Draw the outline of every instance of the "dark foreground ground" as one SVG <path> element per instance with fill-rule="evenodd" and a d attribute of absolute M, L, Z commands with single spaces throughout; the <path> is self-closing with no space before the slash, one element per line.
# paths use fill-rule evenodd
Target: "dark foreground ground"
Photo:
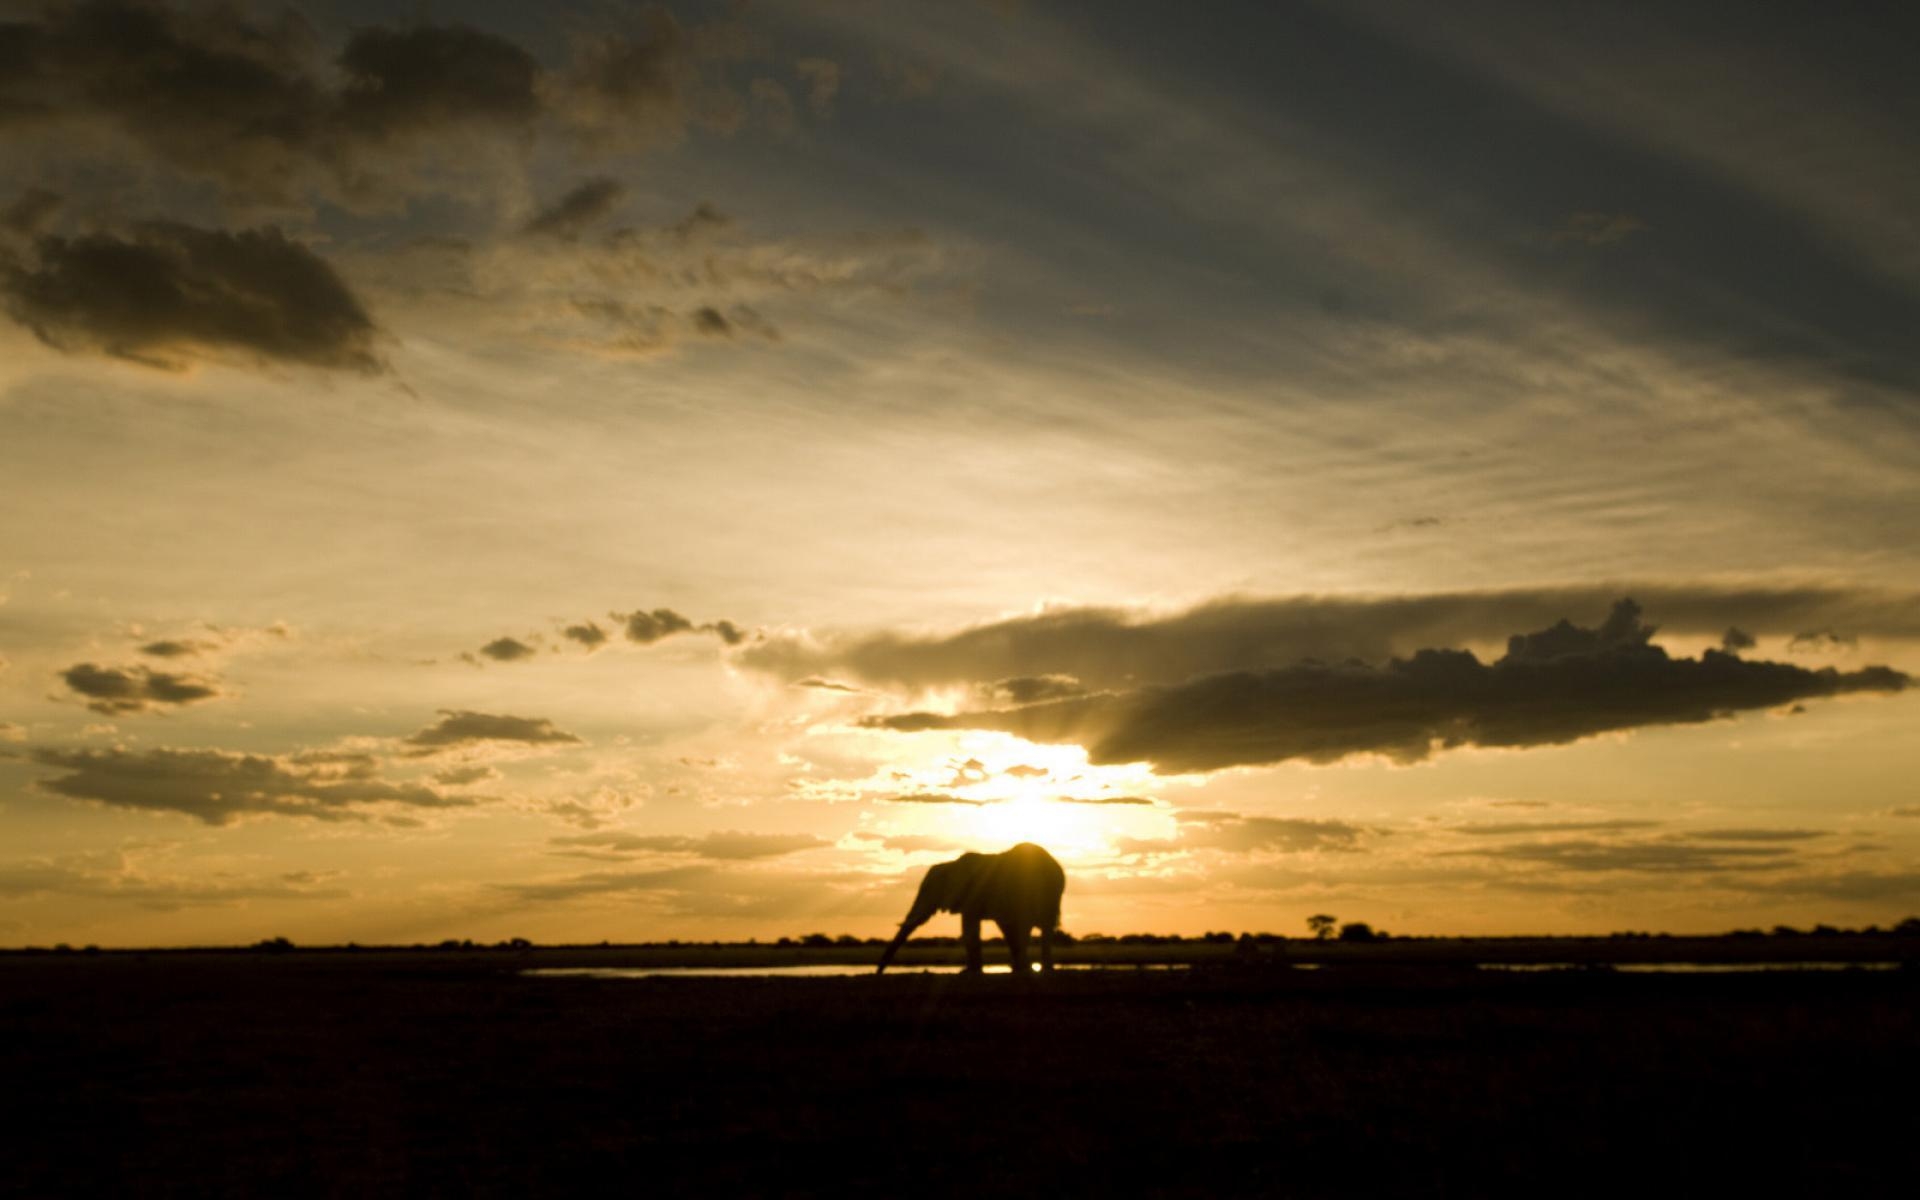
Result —
<path fill-rule="evenodd" d="M 1189 971 L 1065 973 L 1031 983 L 911 974 L 875 979 L 600 979 L 519 977 L 510 958 L 496 955 L 108 955 L 0 959 L 0 1190 L 21 1194 L 434 1195 L 608 1191 L 620 1194 L 1400 1195 L 1563 1194 L 1912 1194 L 1920 1135 L 1920 971 L 1678 976 L 1563 972 L 1497 975 L 1441 966 L 1225 967 Z"/>

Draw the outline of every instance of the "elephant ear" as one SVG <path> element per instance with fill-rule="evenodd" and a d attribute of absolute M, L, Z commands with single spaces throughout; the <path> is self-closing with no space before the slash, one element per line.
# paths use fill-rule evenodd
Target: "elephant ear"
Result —
<path fill-rule="evenodd" d="M 952 910 L 957 902 L 954 862 L 935 864 L 926 871 L 919 893 L 919 902 L 915 907 L 933 911 Z"/>

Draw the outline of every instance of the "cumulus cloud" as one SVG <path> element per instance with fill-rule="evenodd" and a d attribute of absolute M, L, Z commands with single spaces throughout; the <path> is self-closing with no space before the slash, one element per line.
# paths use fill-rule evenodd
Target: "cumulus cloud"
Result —
<path fill-rule="evenodd" d="M 404 739 L 405 744 L 433 753 L 449 748 L 482 743 L 509 743 L 525 745 L 581 744 L 581 738 L 554 727 L 549 719 L 490 714 L 467 710 L 440 710 L 442 717 L 438 722 Z"/>
<path fill-rule="evenodd" d="M 1720 637 L 1730 622 L 1750 634 L 1788 636 L 1818 626 L 1892 638 L 1920 638 L 1920 594 L 1863 588 L 1745 588 L 1699 585 L 1639 585 L 1625 587 L 1566 587 L 1390 596 L 1249 598 L 1227 597 L 1170 615 L 1116 608 L 1066 608 L 940 634 L 910 634 L 887 631 L 763 637 L 739 656 L 740 665 L 791 680 L 812 676 L 850 676 L 863 683 L 917 690 L 1044 676 L 1066 676 L 1090 689 L 1181 682 L 1200 675 L 1289 666 L 1305 660 L 1382 662 L 1426 648 L 1503 641 L 1514 629 L 1546 626 L 1572 613 L 1599 616 L 1623 593 L 1636 596 L 1669 632 Z"/>
<path fill-rule="evenodd" d="M 610 613 L 611 618 L 623 625 L 626 639 L 637 644 L 649 645 L 674 635 L 688 632 L 711 633 L 728 646 L 737 645 L 746 640 L 746 633 L 731 621 L 721 620 L 699 624 L 672 609 L 658 608 L 651 610 L 638 610 L 628 613 Z"/>
<path fill-rule="evenodd" d="M 588 621 L 566 626 L 562 632 L 563 636 L 583 646 L 590 653 L 608 641 L 608 633 L 596 623 Z"/>
<path fill-rule="evenodd" d="M 659 608 L 649 611 L 639 610 L 626 614 L 612 613 L 614 619 L 623 622 L 625 635 L 629 641 L 644 645 L 651 644 L 674 634 L 693 630 L 695 626 L 692 621 L 671 609 Z"/>
<path fill-rule="evenodd" d="M 515 662 L 536 656 L 538 652 L 534 647 L 509 636 L 503 636 L 486 644 L 479 649 L 481 654 L 497 662 Z"/>
<path fill-rule="evenodd" d="M 374 347 L 378 330 L 360 302 L 325 260 L 273 228 L 234 232 L 201 229 L 174 222 L 144 222 L 125 231 L 38 238 L 25 262 L 0 268 L 0 292 L 12 317 L 49 345 L 68 352 L 94 352 L 167 369 L 182 369 L 199 361 L 276 362 L 364 372 L 383 369 Z"/>
<path fill-rule="evenodd" d="M 587 227 L 608 215 L 626 195 L 626 186 L 613 179 L 601 177 L 585 181 L 536 214 L 523 228 L 525 234 L 563 238 L 575 238 Z"/>
<path fill-rule="evenodd" d="M 1698 659 L 1674 658 L 1650 641 L 1654 628 L 1640 622 L 1638 605 L 1622 600 L 1603 625 L 1588 630 L 1564 620 L 1542 631 L 1510 637 L 1506 656 L 1488 666 L 1467 650 L 1427 650 L 1382 664 L 1309 662 L 1274 670 L 1222 672 L 1178 684 L 1109 692 L 1024 706 L 945 715 L 925 712 L 870 718 L 866 726 L 894 730 L 993 729 L 1041 742 L 1080 744 L 1094 764 L 1150 762 L 1158 772 L 1192 772 L 1300 760 L 1325 763 L 1360 754 L 1379 754 L 1403 763 L 1422 760 L 1441 747 L 1536 747 L 1639 726 L 1704 722 L 1737 711 L 1854 692 L 1898 692 L 1908 686 L 1908 676 L 1883 666 L 1847 673 L 1742 658 L 1712 649 Z"/>
<path fill-rule="evenodd" d="M 215 681 L 184 674 L 154 671 L 144 666 L 104 667 L 89 662 L 77 664 L 61 672 L 60 676 L 74 693 L 86 698 L 88 709 L 108 715 L 130 715 L 148 712 L 165 707 L 177 707 L 215 698 L 222 694 Z"/>
<path fill-rule="evenodd" d="M 101 751 L 35 750 L 31 760 L 68 773 L 36 783 L 42 791 L 119 808 L 182 813 L 212 825 L 225 825 L 246 814 L 271 814 L 329 820 L 364 819 L 367 806 L 392 805 L 415 808 L 442 808 L 470 805 L 474 800 L 449 796 L 423 785 L 385 782 L 349 774 L 343 777 L 288 759 L 213 750 L 156 749 L 137 752 L 119 748 Z"/>
<path fill-rule="evenodd" d="M 679 835 L 641 835 L 617 832 L 601 832 L 552 838 L 552 845 L 571 848 L 584 848 L 607 854 L 683 854 L 713 860 L 750 860 L 777 857 L 829 845 L 827 841 L 810 834 L 767 834 L 728 830 L 707 833 L 698 837 Z"/>

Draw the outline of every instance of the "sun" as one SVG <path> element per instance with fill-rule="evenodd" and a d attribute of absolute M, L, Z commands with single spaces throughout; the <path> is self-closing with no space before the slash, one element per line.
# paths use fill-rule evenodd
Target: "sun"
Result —
<path fill-rule="evenodd" d="M 889 776 L 896 787 L 950 798 L 951 803 L 925 804 L 891 814 L 895 832 L 940 835 L 974 850 L 998 852 L 1022 841 L 1040 844 L 1063 862 L 1083 864 L 1110 859 L 1127 839 L 1163 839 L 1174 835 L 1171 808 L 1158 798 L 1168 781 L 1154 777 L 1143 765 L 1092 766 L 1081 748 L 1069 745 L 1038 745 L 1000 733 L 969 733 L 942 746 L 940 755 L 897 764 Z"/>

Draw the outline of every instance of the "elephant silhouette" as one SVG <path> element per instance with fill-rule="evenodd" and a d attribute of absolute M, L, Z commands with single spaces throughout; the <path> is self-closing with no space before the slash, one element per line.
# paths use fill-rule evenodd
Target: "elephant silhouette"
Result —
<path fill-rule="evenodd" d="M 881 958 L 876 973 L 883 973 L 907 938 L 937 912 L 954 912 L 962 917 L 962 936 L 967 958 L 966 974 L 982 973 L 981 921 L 991 918 L 1005 935 L 1016 976 L 1028 971 L 1027 949 L 1030 931 L 1037 926 L 1041 932 L 1040 955 L 1043 970 L 1052 971 L 1052 935 L 1057 931 L 1066 873 L 1043 847 L 1024 842 L 1000 854 L 967 853 L 952 861 L 934 865 L 926 872 L 910 911 Z"/>

